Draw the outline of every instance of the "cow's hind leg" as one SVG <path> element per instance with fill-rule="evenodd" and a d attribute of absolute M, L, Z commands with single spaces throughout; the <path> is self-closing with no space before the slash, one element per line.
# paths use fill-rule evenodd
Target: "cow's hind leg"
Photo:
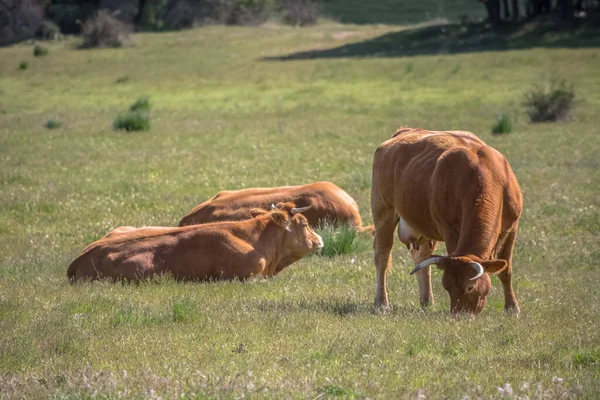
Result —
<path fill-rule="evenodd" d="M 375 306 L 385 310 L 389 306 L 386 285 L 386 274 L 391 266 L 391 254 L 393 243 L 394 232 L 399 219 L 396 215 L 393 209 L 388 209 L 381 212 L 374 213 L 375 237 L 373 244 L 374 250 L 374 259 L 377 271 L 377 284 L 375 300 Z"/>
<path fill-rule="evenodd" d="M 430 267 L 426 267 L 417 272 L 417 276 L 419 287 L 419 294 L 421 306 L 426 307 L 432 304 L 434 300 L 431 283 Z M 415 265 L 417 265 L 421 262 L 431 257 L 437 246 L 437 241 L 427 241 L 419 245 L 417 250 L 413 245 L 411 248 L 410 253 L 414 261 Z"/>
<path fill-rule="evenodd" d="M 520 310 L 518 303 L 512 287 L 512 254 L 517 235 L 517 227 L 515 227 L 508 235 L 503 243 L 502 243 L 498 252 L 498 258 L 507 261 L 507 267 L 498 274 L 499 278 L 503 285 L 505 300 L 505 311 L 518 314 Z"/>

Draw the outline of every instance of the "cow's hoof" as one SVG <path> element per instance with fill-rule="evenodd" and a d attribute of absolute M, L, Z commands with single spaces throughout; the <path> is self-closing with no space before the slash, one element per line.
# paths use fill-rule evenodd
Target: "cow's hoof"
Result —
<path fill-rule="evenodd" d="M 377 313 L 383 313 L 387 312 L 390 308 L 388 302 L 381 302 L 375 301 L 374 306 L 374 311 Z"/>
<path fill-rule="evenodd" d="M 505 307 L 505 312 L 509 314 L 510 315 L 517 316 L 520 314 L 520 310 L 518 305 L 513 305 L 515 306 L 509 306 Z"/>

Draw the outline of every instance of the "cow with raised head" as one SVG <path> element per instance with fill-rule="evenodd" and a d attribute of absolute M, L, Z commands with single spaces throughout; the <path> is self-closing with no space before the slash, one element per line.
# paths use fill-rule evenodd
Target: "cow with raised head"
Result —
<path fill-rule="evenodd" d="M 359 231 L 373 233 L 373 225 L 363 227 L 358 207 L 354 199 L 343 190 L 330 182 L 317 182 L 298 186 L 287 186 L 271 188 L 256 188 L 228 191 L 221 191 L 211 198 L 197 206 L 180 221 L 179 226 L 221 221 L 241 220 L 251 218 L 250 211 L 254 208 L 268 209 L 273 204 L 286 201 L 294 202 L 298 207 L 312 206 L 304 214 L 310 225 L 314 227 L 323 223 L 346 224 L 356 227 Z"/>
<path fill-rule="evenodd" d="M 322 238 L 312 230 L 302 213 L 310 207 L 300 208 L 291 203 L 280 203 L 272 210 L 252 209 L 251 214 L 253 218 L 242 221 L 222 222 L 174 228 L 164 227 L 147 227 L 143 228 L 125 227 L 117 228 L 101 239 L 88 246 L 83 252 L 68 268 L 67 275 L 71 282 L 82 279 L 95 280 L 103 278 L 138 281 L 162 274 L 170 274 L 177 280 L 213 280 L 245 279 L 258 275 L 266 277 L 275 275 L 288 266 L 310 253 L 323 247 Z"/>
<path fill-rule="evenodd" d="M 407 246 L 416 265 L 411 274 L 417 273 L 421 304 L 426 305 L 433 302 L 429 266 L 434 265 L 443 270 L 442 284 L 450 296 L 452 313 L 463 311 L 476 314 L 483 309 L 491 288 L 490 274 L 498 273 L 504 289 L 505 307 L 506 311 L 519 312 L 519 306 L 512 287 L 512 257 L 522 205 L 522 198 L 518 183 L 505 157 L 469 131 L 428 131 L 421 129 L 402 128 L 378 147 L 374 155 L 371 204 L 375 227 L 374 256 L 377 272 L 376 307 L 387 308 L 386 274 L 391 265 L 391 253 L 394 232 L 398 226 L 399 240 Z M 448 256 L 433 256 L 438 241 L 445 241 Z"/>

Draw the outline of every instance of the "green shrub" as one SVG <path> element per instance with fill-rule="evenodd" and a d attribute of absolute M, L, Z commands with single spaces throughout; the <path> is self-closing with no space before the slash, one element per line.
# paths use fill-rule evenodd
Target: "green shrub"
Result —
<path fill-rule="evenodd" d="M 57 129 L 61 127 L 62 125 L 58 120 L 54 119 L 49 119 L 45 124 L 44 126 L 48 129 Z"/>
<path fill-rule="evenodd" d="M 128 82 L 130 80 L 129 76 L 121 76 L 123 77 L 119 77 L 115 82 L 115 83 L 119 84 Z"/>
<path fill-rule="evenodd" d="M 59 26 L 53 22 L 46 19 L 40 26 L 36 32 L 36 38 L 44 40 L 58 40 L 62 38 L 61 31 Z"/>
<path fill-rule="evenodd" d="M 35 57 L 39 57 L 48 55 L 49 52 L 47 48 L 39 45 L 36 45 L 33 50 L 33 54 Z"/>
<path fill-rule="evenodd" d="M 149 98 L 147 97 L 140 97 L 130 107 L 130 111 L 140 111 L 149 112 L 150 110 L 150 105 Z"/>
<path fill-rule="evenodd" d="M 493 134 L 503 134 L 512 132 L 512 121 L 509 115 L 504 113 L 502 113 L 497 116 L 497 120 L 495 124 L 491 128 Z"/>
<path fill-rule="evenodd" d="M 366 243 L 356 228 L 348 225 L 335 226 L 331 224 L 325 224 L 317 229 L 323 240 L 324 246 L 318 254 L 327 257 L 333 257 L 339 255 L 353 253 L 364 247 Z"/>
<path fill-rule="evenodd" d="M 26 61 L 22 61 L 21 63 L 20 61 L 19 68 L 21 70 L 26 70 L 28 67 L 28 63 Z"/>
<path fill-rule="evenodd" d="M 121 47 L 128 42 L 130 33 L 134 30 L 132 26 L 121 21 L 107 10 L 101 10 L 92 18 L 87 20 L 83 25 L 82 30 L 83 42 L 81 48 L 111 47 L 116 48 Z"/>
<path fill-rule="evenodd" d="M 319 5 L 310 0 L 284 0 L 281 4 L 281 12 L 285 23 L 296 26 L 307 26 L 316 24 L 321 14 L 321 9 Z"/>
<path fill-rule="evenodd" d="M 113 128 L 116 130 L 137 131 L 150 130 L 150 124 L 149 113 L 142 111 L 127 111 L 129 112 L 122 113 L 117 116 L 113 122 Z"/>
<path fill-rule="evenodd" d="M 573 85 L 568 84 L 566 80 L 558 80 L 553 77 L 545 86 L 538 85 L 525 94 L 524 105 L 532 123 L 551 121 L 555 121 L 568 119 L 571 113 L 574 103 L 575 94 Z"/>

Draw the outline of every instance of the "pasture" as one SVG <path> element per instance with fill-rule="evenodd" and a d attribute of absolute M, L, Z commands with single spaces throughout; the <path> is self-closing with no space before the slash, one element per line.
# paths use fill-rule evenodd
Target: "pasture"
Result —
<path fill-rule="evenodd" d="M 600 397 L 600 138 L 600 53 L 597 48 L 565 48 L 541 45 L 502 51 L 428 51 L 408 56 L 386 53 L 385 38 L 402 36 L 403 27 L 329 24 L 300 30 L 271 24 L 255 28 L 212 27 L 172 33 L 134 35 L 134 47 L 118 49 L 76 50 L 77 39 L 47 44 L 49 55 L 34 59 L 31 44 L 0 48 L 0 398 L 368 398 L 581 398 Z M 119 225 L 175 225 L 192 207 L 221 189 L 298 184 L 321 180 L 333 181 L 357 200 L 365 224 L 371 223 L 369 200 L 372 154 L 401 124 L 435 130 L 465 129 L 474 132 L 508 158 L 523 190 L 524 208 L 514 259 L 514 287 L 522 310 L 519 317 L 505 316 L 500 281 L 493 277 L 494 289 L 483 312 L 475 318 L 452 318 L 439 271 L 433 271 L 435 304 L 424 312 L 419 305 L 416 278 L 408 275 L 413 266 L 406 248 L 396 245 L 388 280 L 391 310 L 383 315 L 372 311 L 376 276 L 369 239 L 364 239 L 353 253 L 335 257 L 307 256 L 271 280 L 193 284 L 161 279 L 137 286 L 103 283 L 69 285 L 66 268 L 85 246 Z M 529 125 L 521 104 L 525 90 L 554 73 L 575 84 L 577 107 L 571 121 Z M 113 118 L 141 96 L 150 97 L 152 129 L 141 132 L 113 131 Z M 501 111 L 517 117 L 511 134 L 491 135 L 491 126 Z M 63 125 L 51 131 L 43 125 L 53 118 Z M 282 60 L 278 57 L 299 53 L 307 56 Z"/>

